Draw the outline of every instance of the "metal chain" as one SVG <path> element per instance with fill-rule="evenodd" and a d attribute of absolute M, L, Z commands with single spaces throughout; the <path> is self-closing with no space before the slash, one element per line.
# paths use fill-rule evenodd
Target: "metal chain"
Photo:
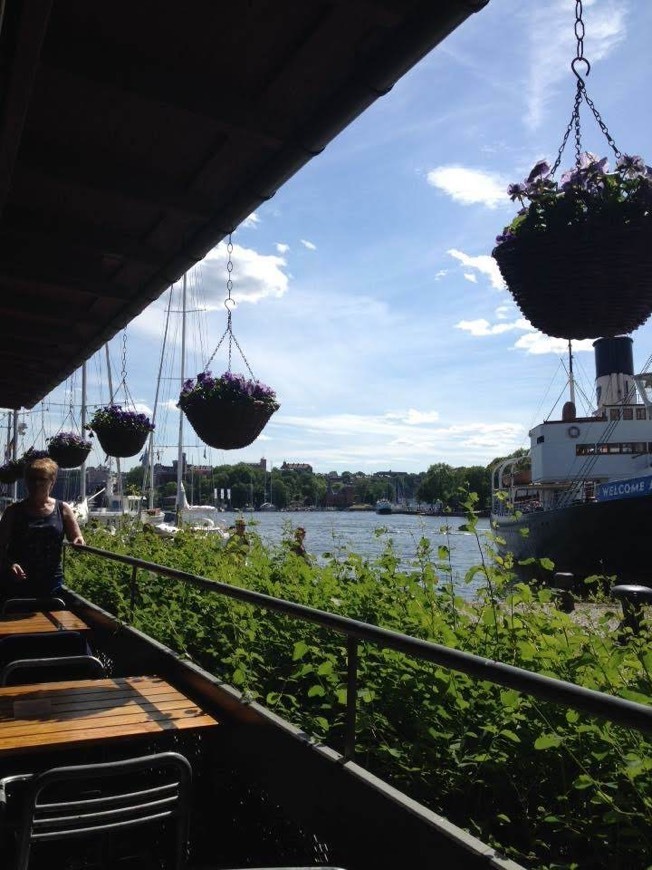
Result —
<path fill-rule="evenodd" d="M 227 325 L 216 347 L 205 366 L 205 371 L 208 369 L 225 339 L 228 335 L 228 371 L 232 371 L 232 347 L 235 346 L 240 354 L 252 379 L 255 379 L 254 375 L 248 361 L 237 340 L 232 328 L 232 312 L 236 305 L 235 301 L 232 297 L 233 281 L 232 277 L 233 269 L 232 252 L 233 254 L 232 231 L 228 236 L 228 240 L 226 248 L 227 252 L 227 279 L 226 283 L 227 295 L 224 304 L 227 310 Z"/>
<path fill-rule="evenodd" d="M 574 129 L 576 167 L 579 168 L 582 150 L 581 138 L 580 108 L 582 100 L 586 102 L 601 130 L 617 158 L 621 158 L 621 154 L 595 105 L 588 95 L 585 82 L 578 69 L 582 64 L 584 68 L 584 75 L 588 76 L 592 66 L 584 54 L 584 48 L 585 26 L 583 20 L 583 5 L 582 0 L 576 0 L 574 31 L 576 39 L 576 55 L 571 64 L 571 69 L 577 80 L 576 92 L 573 110 L 554 164 L 549 175 L 553 176 L 560 164 L 562 156 L 571 132 Z"/>

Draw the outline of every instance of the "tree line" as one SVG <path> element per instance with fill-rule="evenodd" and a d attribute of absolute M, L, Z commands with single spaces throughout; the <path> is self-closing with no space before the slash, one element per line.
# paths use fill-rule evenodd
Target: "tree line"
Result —
<path fill-rule="evenodd" d="M 346 500 L 339 498 L 347 489 L 347 502 L 362 505 L 374 505 L 379 499 L 386 498 L 395 503 L 434 505 L 438 502 L 449 508 L 457 509 L 463 499 L 461 493 L 464 489 L 478 494 L 480 508 L 488 507 L 491 489 L 491 467 L 495 461 L 488 466 L 454 467 L 445 463 L 434 463 L 425 472 L 411 473 L 391 473 L 381 476 L 368 475 L 361 472 L 348 472 L 324 474 L 303 470 L 273 468 L 270 473 L 259 467 L 244 463 L 217 466 L 208 473 L 195 473 L 192 466 L 187 467 L 183 479 L 189 502 L 197 504 L 227 503 L 226 492 L 230 491 L 229 505 L 235 509 L 242 509 L 248 506 L 259 508 L 264 502 L 270 502 L 278 508 L 324 507 L 330 504 L 341 505 Z M 154 504 L 163 507 L 172 504 L 176 495 L 176 481 L 156 485 Z M 142 491 L 144 469 L 140 465 L 126 473 L 126 490 L 133 493 Z"/>

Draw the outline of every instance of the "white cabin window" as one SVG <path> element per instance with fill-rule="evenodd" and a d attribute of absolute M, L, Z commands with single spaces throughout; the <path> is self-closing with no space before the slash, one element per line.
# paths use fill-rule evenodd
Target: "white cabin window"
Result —
<path fill-rule="evenodd" d="M 612 420 L 619 420 L 620 418 L 620 414 L 619 409 L 615 408 L 611 408 L 609 411 L 609 419 Z"/>
<path fill-rule="evenodd" d="M 626 420 L 633 420 L 633 408 L 624 408 L 623 411 L 623 419 Z"/>
<path fill-rule="evenodd" d="M 636 408 L 636 419 L 639 420 L 645 420 L 647 419 L 646 408 L 644 407 L 640 407 Z"/>

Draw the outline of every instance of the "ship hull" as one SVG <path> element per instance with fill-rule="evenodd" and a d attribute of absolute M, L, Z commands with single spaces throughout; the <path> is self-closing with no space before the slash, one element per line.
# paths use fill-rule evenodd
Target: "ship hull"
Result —
<path fill-rule="evenodd" d="M 652 561 L 650 557 L 649 536 L 652 529 L 652 494 L 645 497 L 573 504 L 567 507 L 548 511 L 535 511 L 516 518 L 492 515 L 492 524 L 498 536 L 505 543 L 499 545 L 501 552 L 511 552 L 517 560 L 548 558 L 554 562 L 555 571 L 572 572 L 577 578 L 599 574 L 616 577 L 620 580 L 652 580 Z"/>

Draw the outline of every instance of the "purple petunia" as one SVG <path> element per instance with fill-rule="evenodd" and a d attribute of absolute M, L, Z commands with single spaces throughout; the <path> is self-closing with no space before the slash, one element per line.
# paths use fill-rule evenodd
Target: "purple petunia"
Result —
<path fill-rule="evenodd" d="M 81 447 L 90 449 L 92 445 L 91 441 L 80 435 L 73 432 L 60 432 L 48 439 L 48 443 L 50 447 Z"/>
<path fill-rule="evenodd" d="M 507 192 L 512 200 L 517 200 L 523 205 L 527 199 L 526 207 L 520 210 L 512 222 L 495 240 L 498 245 L 525 236 L 539 235 L 547 231 L 564 232 L 574 225 L 598 222 L 611 225 L 652 219 L 652 170 L 639 155 L 621 155 L 614 170 L 610 171 L 607 158 L 601 158 L 589 152 L 580 153 L 576 166 L 562 174 L 558 184 L 552 176 L 549 164 L 544 160 L 538 161 L 524 182 L 509 185 Z"/>
<path fill-rule="evenodd" d="M 244 375 L 227 371 L 219 377 L 214 377 L 210 371 L 205 371 L 198 374 L 195 380 L 191 379 L 185 381 L 179 397 L 178 406 L 183 409 L 193 404 L 215 397 L 235 402 L 257 402 L 262 403 L 277 410 L 279 406 L 275 392 L 272 388 L 254 379 L 248 379 Z"/>
<path fill-rule="evenodd" d="M 108 405 L 97 409 L 86 428 L 93 430 L 104 429 L 118 425 L 125 428 L 140 432 L 149 432 L 154 430 L 155 426 L 147 415 L 135 411 L 125 410 L 119 405 Z"/>

